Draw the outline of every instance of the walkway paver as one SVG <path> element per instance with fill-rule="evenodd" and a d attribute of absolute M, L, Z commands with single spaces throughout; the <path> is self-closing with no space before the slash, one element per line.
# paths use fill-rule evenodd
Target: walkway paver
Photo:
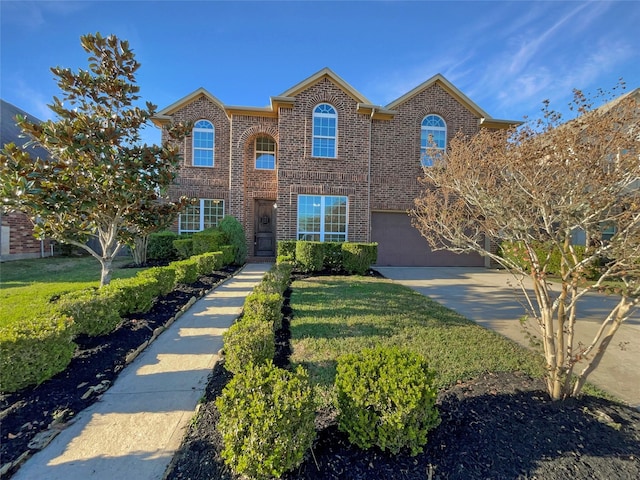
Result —
<path fill-rule="evenodd" d="M 248 264 L 241 271 L 198 301 L 151 344 L 143 353 L 124 369 L 102 399 L 80 413 L 74 423 L 58 435 L 47 447 L 30 458 L 14 475 L 14 480 L 45 479 L 49 480 L 124 479 L 152 480 L 161 478 L 184 437 L 185 430 L 208 383 L 208 376 L 218 359 L 218 353 L 222 347 L 222 334 L 241 313 L 245 298 L 272 264 Z"/>
<path fill-rule="evenodd" d="M 519 320 L 525 314 L 524 295 L 519 290 L 513 276 L 504 271 L 481 268 L 443 267 L 375 267 L 378 271 L 388 278 L 413 289 L 454 310 L 479 324 L 496 331 L 525 346 L 529 345 Z M 597 369 L 588 377 L 588 381 L 615 395 L 632 406 L 640 409 L 640 311 L 636 310 L 631 318 L 620 327 Z M 602 320 L 611 309 L 616 299 L 601 294 L 590 293 L 580 302 L 576 341 L 589 344 Z"/>

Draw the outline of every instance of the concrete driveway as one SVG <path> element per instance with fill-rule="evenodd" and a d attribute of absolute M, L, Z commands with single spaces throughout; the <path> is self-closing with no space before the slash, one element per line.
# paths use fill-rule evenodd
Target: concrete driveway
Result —
<path fill-rule="evenodd" d="M 397 283 L 407 286 L 454 310 L 484 327 L 492 329 L 525 346 L 529 346 L 519 319 L 526 313 L 524 296 L 514 278 L 504 271 L 481 268 L 447 267 L 375 267 L 381 274 Z M 640 408 L 640 312 L 636 309 L 631 318 L 620 327 L 597 369 L 587 378 L 590 382 L 608 391 L 635 408 Z M 591 293 L 582 299 L 576 331 L 577 342 L 590 343 L 600 324 L 615 303 L 615 299 L 601 294 Z M 536 334 L 540 331 L 533 325 L 529 330 Z"/>

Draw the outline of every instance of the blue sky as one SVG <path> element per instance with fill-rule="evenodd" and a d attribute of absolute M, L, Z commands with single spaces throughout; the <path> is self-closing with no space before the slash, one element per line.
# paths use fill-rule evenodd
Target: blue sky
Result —
<path fill-rule="evenodd" d="M 0 97 L 42 119 L 52 118 L 46 105 L 59 91 L 49 67 L 62 66 L 74 70 L 87 67 L 87 57 L 78 40 L 85 33 L 114 34 L 129 41 L 141 66 L 137 77 L 143 99 L 163 108 L 202 86 L 226 105 L 267 106 L 270 99 L 327 66 L 373 103 L 386 105 L 439 72 L 494 118 L 522 120 L 524 116 L 537 117 L 544 99 L 550 99 L 557 110 L 563 111 L 575 87 L 591 93 L 598 88 L 612 88 L 622 76 L 630 90 L 640 85 L 640 1 L 526 1 L 504 2 L 482 1 L 259 1 L 0 1 Z M 148 142 L 159 142 L 159 131 L 150 127 L 143 136 Z"/>

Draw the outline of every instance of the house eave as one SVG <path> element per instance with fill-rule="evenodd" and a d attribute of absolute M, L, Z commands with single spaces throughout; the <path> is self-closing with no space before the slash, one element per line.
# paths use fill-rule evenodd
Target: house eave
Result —
<path fill-rule="evenodd" d="M 498 119 L 482 117 L 479 120 L 479 125 L 481 128 L 496 129 L 506 129 L 522 125 L 525 122 L 521 121 L 502 119 Z"/>

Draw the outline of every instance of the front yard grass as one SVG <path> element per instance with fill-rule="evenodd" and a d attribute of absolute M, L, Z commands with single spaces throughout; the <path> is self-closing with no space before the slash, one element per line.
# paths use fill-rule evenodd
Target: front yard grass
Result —
<path fill-rule="evenodd" d="M 312 381 L 319 389 L 319 393 L 328 403 L 335 375 L 337 358 L 341 355 L 380 345 L 406 347 L 425 356 L 435 373 L 435 387 L 441 389 L 485 372 L 521 371 L 539 379 L 544 375 L 544 364 L 542 356 L 484 328 L 410 289 L 385 279 L 353 276 L 349 277 L 316 277 L 295 281 L 292 285 L 291 306 L 294 314 L 291 324 L 292 364 L 301 364 L 308 369 Z"/>
<path fill-rule="evenodd" d="M 19 322 L 27 319 L 49 314 L 52 308 L 51 299 L 63 293 L 90 287 L 98 287 L 100 277 L 100 263 L 91 256 L 84 257 L 54 257 L 39 259 L 20 260 L 2 263 L 0 269 L 0 327 L 15 322 Z M 123 256 L 113 261 L 113 278 L 126 278 L 134 276 L 140 269 L 121 267 L 132 262 L 131 257 Z"/>

